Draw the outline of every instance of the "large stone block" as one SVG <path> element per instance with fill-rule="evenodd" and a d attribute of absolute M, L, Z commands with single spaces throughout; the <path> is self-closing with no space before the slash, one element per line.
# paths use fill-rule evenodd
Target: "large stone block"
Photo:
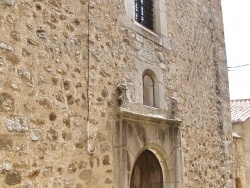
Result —
<path fill-rule="evenodd" d="M 48 98 L 43 97 L 39 99 L 39 104 L 45 108 L 52 109 L 53 107 L 53 101 Z"/>
<path fill-rule="evenodd" d="M 91 179 L 92 175 L 92 171 L 90 170 L 83 170 L 79 175 L 78 177 L 81 179 L 86 181 L 87 180 Z"/>
<path fill-rule="evenodd" d="M 30 134 L 29 135 L 31 140 L 33 141 L 37 141 L 41 140 L 41 129 L 34 128 L 30 130 Z"/>
<path fill-rule="evenodd" d="M 14 117 L 10 117 L 6 119 L 6 126 L 8 130 L 8 131 L 12 131 L 23 132 L 28 131 L 29 127 L 29 121 L 27 117 L 24 117 L 16 116 Z"/>
<path fill-rule="evenodd" d="M 0 48 L 5 50 L 13 52 L 13 48 L 9 45 L 3 42 L 0 42 Z M 7 5 L 8 0 L 2 0 L 2 1 L 6 2 Z"/>
<path fill-rule="evenodd" d="M 5 180 L 6 184 L 10 185 L 14 185 L 22 183 L 21 182 L 21 176 L 19 172 L 15 171 L 10 171 L 12 172 L 7 172 L 5 178 Z"/>

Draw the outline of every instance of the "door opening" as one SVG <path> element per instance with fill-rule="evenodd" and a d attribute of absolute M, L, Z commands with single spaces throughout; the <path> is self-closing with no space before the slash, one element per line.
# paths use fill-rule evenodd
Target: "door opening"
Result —
<path fill-rule="evenodd" d="M 130 188 L 163 188 L 163 176 L 162 169 L 158 160 L 154 153 L 148 150 L 145 150 L 145 151 L 141 153 L 134 166 L 132 173 L 130 185 Z"/>

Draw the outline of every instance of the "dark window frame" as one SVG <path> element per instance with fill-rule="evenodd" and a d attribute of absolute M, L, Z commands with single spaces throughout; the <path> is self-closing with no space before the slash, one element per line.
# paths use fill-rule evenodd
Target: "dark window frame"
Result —
<path fill-rule="evenodd" d="M 154 15 L 153 6 L 153 0 L 135 0 L 135 21 L 136 21 L 145 27 L 153 31 L 154 30 L 153 13 Z"/>

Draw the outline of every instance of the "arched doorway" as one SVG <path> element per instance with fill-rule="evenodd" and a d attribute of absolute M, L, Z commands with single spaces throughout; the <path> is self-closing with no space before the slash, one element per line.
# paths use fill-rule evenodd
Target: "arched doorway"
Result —
<path fill-rule="evenodd" d="M 240 177 L 236 177 L 236 188 L 242 188 L 242 185 Z"/>
<path fill-rule="evenodd" d="M 131 188 L 163 188 L 163 175 L 161 167 L 159 162 L 155 155 L 151 151 L 147 150 L 145 150 L 139 157 L 136 162 L 133 169 L 131 178 L 130 187 Z"/>

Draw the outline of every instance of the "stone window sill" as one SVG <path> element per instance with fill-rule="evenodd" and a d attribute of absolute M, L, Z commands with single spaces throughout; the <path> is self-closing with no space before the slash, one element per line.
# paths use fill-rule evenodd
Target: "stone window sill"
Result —
<path fill-rule="evenodd" d="M 179 127 L 182 122 L 182 120 L 176 119 L 176 118 L 172 116 L 172 111 L 170 110 L 166 110 L 154 107 L 144 105 L 137 103 L 133 103 L 126 101 L 123 105 L 119 107 L 118 116 L 118 117 L 126 119 L 148 123 L 151 123 L 161 125 L 166 125 L 175 127 Z"/>
<path fill-rule="evenodd" d="M 125 119 L 127 119 L 142 122 L 155 124 L 160 125 L 167 125 L 171 127 L 178 127 L 181 125 L 182 121 L 177 119 L 170 119 L 160 116 L 162 115 L 146 114 L 140 114 L 135 112 L 129 111 L 130 110 L 124 108 L 120 108 L 119 112 L 118 113 L 118 117 Z"/>
<path fill-rule="evenodd" d="M 139 23 L 135 21 L 134 20 L 133 28 L 136 32 L 148 39 L 160 45 L 162 45 L 162 35 L 160 34 L 155 33 L 155 32 L 150 30 L 146 28 L 142 25 Z"/>

